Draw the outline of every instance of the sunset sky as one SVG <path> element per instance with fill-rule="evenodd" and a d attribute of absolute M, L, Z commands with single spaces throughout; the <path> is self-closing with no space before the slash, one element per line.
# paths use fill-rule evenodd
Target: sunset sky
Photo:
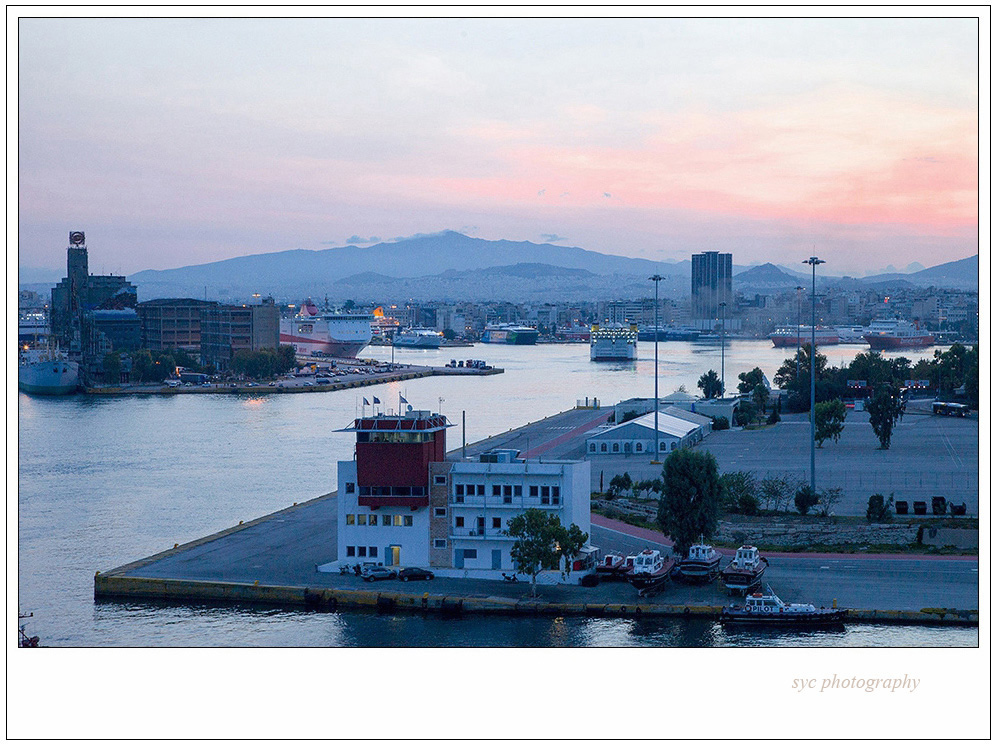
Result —
<path fill-rule="evenodd" d="M 771 261 L 795 266 L 815 251 L 828 260 L 827 274 L 861 274 L 917 261 L 926 267 L 977 253 L 978 28 L 976 19 L 652 20 L 73 20 L 21 19 L 18 25 L 18 265 L 64 269 L 68 231 L 86 230 L 93 272 L 133 273 L 295 248 L 316 249 L 451 229 L 482 238 L 545 241 L 649 259 L 680 260 L 705 249 L 732 252 L 735 265 Z"/>

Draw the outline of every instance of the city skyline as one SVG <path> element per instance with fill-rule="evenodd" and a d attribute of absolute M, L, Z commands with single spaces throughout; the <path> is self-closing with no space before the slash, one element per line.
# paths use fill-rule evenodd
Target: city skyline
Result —
<path fill-rule="evenodd" d="M 60 268 L 67 230 L 82 229 L 102 257 L 100 270 L 128 274 L 298 248 L 314 250 L 452 229 L 482 238 L 543 242 L 644 259 L 681 262 L 702 251 L 733 253 L 736 264 L 797 264 L 814 250 L 831 260 L 836 274 L 862 275 L 914 263 L 931 266 L 977 254 L 977 19 L 816 19 L 280 20 L 20 19 L 19 30 L 18 265 Z"/>

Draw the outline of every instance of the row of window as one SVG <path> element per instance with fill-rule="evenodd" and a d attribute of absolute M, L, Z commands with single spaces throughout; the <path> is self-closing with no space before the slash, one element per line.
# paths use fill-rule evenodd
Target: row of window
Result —
<path fill-rule="evenodd" d="M 460 503 L 465 496 L 486 496 L 485 484 L 454 484 L 454 491 L 455 502 Z M 505 485 L 493 484 L 491 488 L 491 496 L 505 498 L 507 503 L 511 503 L 511 497 L 523 497 L 523 485 Z M 537 485 L 530 485 L 528 492 L 529 497 L 554 498 L 559 498 L 560 493 L 559 486 Z"/>
<path fill-rule="evenodd" d="M 377 497 L 425 497 L 427 488 L 419 486 L 366 487 L 362 486 L 359 494 L 366 497 L 370 496 Z M 345 482 L 345 493 L 352 494 L 356 492 L 356 485 L 352 482 Z"/>
<path fill-rule="evenodd" d="M 372 546 L 368 547 L 364 546 L 346 546 L 346 557 L 378 557 L 377 547 Z"/>
<path fill-rule="evenodd" d="M 491 522 L 491 527 L 494 529 L 502 529 L 502 520 L 498 517 L 492 517 Z M 461 516 L 455 516 L 454 519 L 456 528 L 465 528 L 465 517 Z M 477 517 L 477 526 L 484 529 L 484 522 L 483 517 Z"/>
<path fill-rule="evenodd" d="M 637 442 L 633 447 L 636 452 L 643 452 L 644 448 L 643 442 Z M 669 446 L 667 442 L 660 442 L 659 451 L 664 452 L 669 451 Z M 611 451 L 615 453 L 620 453 L 620 443 L 615 441 L 612 445 Z M 605 443 L 601 443 L 599 449 L 600 453 L 605 453 L 610 450 Z M 596 443 L 589 443 L 589 452 L 593 453 L 597 451 Z M 624 442 L 624 451 L 630 451 L 631 447 L 630 442 Z M 671 442 L 671 451 L 678 448 L 678 442 Z"/>
<path fill-rule="evenodd" d="M 374 514 L 346 514 L 346 525 L 374 526 L 378 526 L 378 515 Z M 413 526 L 413 515 L 395 515 L 381 514 L 381 526 Z"/>

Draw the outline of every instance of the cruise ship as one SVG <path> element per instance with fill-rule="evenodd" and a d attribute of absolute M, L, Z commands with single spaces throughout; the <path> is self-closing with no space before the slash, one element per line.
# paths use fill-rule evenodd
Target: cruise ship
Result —
<path fill-rule="evenodd" d="M 810 344 L 812 339 L 817 346 L 835 345 L 841 342 L 837 330 L 819 325 L 814 329 L 809 325 L 799 327 L 795 326 L 778 328 L 769 336 L 775 347 L 797 347 Z"/>
<path fill-rule="evenodd" d="M 590 345 L 590 361 L 623 361 L 636 360 L 637 353 L 638 330 L 637 325 L 610 324 L 605 326 L 593 325 L 591 330 Z"/>
<path fill-rule="evenodd" d="M 57 349 L 41 348 L 27 348 L 20 351 L 18 364 L 18 387 L 24 392 L 33 394 L 54 395 L 70 394 L 76 391 L 80 383 L 78 363 L 71 361 Z"/>
<path fill-rule="evenodd" d="M 491 324 L 486 326 L 482 338 L 482 342 L 521 345 L 532 345 L 536 343 L 539 333 L 537 329 L 518 324 Z"/>
<path fill-rule="evenodd" d="M 396 347 L 435 349 L 441 347 L 444 338 L 441 332 L 426 328 L 412 328 L 402 331 L 393 338 L 393 345 Z"/>
<path fill-rule="evenodd" d="M 935 339 L 934 335 L 920 328 L 917 324 L 898 319 L 873 320 L 864 337 L 873 350 L 886 350 L 929 347 L 935 344 Z"/>
<path fill-rule="evenodd" d="M 280 345 L 291 345 L 300 355 L 313 355 L 320 354 L 340 358 L 354 358 L 370 343 L 372 336 L 371 324 L 373 317 L 370 313 L 361 313 L 320 311 L 309 299 L 301 307 L 298 313 L 293 317 L 280 319 Z"/>

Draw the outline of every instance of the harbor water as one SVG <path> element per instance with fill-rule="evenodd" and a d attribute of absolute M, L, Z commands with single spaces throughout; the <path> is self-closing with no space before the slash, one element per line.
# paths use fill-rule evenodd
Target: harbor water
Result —
<path fill-rule="evenodd" d="M 306 612 L 297 610 L 93 601 L 93 575 L 334 490 L 337 460 L 352 459 L 353 433 L 338 433 L 376 396 L 385 410 L 398 408 L 400 394 L 416 408 L 440 410 L 457 426 L 448 433 L 449 448 L 460 446 L 462 413 L 466 413 L 466 438 L 472 442 L 570 408 L 588 396 L 608 405 L 629 397 L 653 396 L 654 343 L 641 342 L 637 362 L 590 363 L 587 345 L 508 346 L 479 344 L 471 348 L 393 351 L 396 362 L 441 364 L 455 358 L 483 359 L 506 370 L 502 375 L 479 377 L 432 377 L 351 390 L 268 395 L 190 394 L 119 397 L 18 395 L 18 572 L 18 609 L 33 613 L 29 632 L 54 647 L 345 646 L 354 647 L 659 646 L 698 647 L 749 646 L 976 646 L 977 629 L 851 625 L 843 632 L 797 633 L 730 633 L 707 621 L 510 618 L 463 619 L 458 623 L 420 616 Z M 720 347 L 718 343 L 659 342 L 660 395 L 667 395 L 682 385 L 695 393 L 697 379 L 710 367 L 720 372 Z M 738 373 L 760 366 L 770 379 L 793 350 L 776 350 L 766 341 L 728 341 L 724 364 L 728 390 L 735 388 Z M 830 365 L 838 365 L 868 348 L 857 345 L 824 349 Z M 392 350 L 372 346 L 362 355 L 390 360 Z M 899 353 L 915 360 L 929 351 Z"/>

